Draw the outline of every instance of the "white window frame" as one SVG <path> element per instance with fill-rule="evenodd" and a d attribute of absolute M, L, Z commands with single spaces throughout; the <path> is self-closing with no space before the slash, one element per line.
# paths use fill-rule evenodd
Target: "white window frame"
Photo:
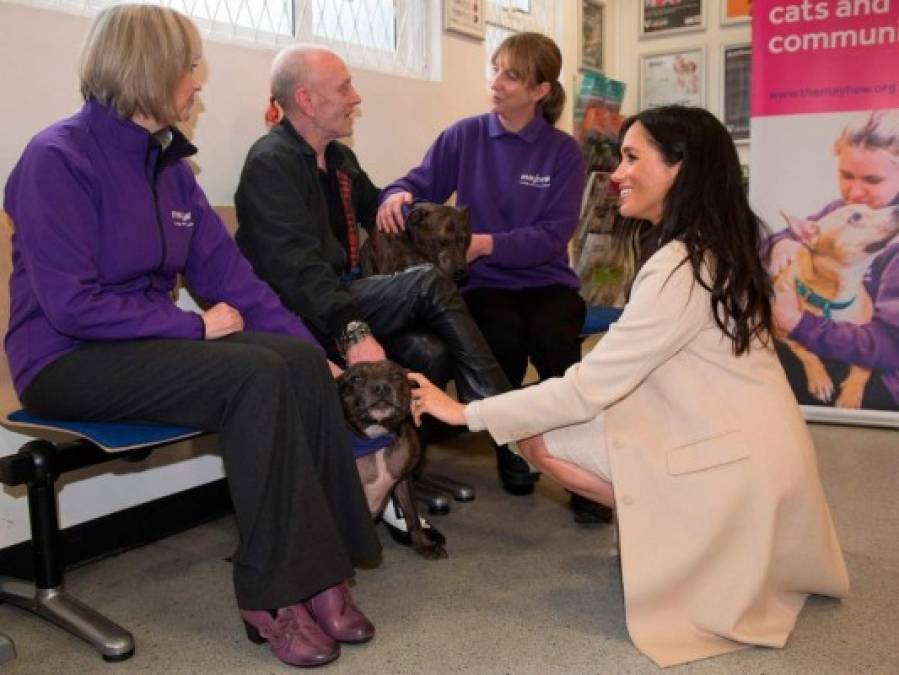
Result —
<path fill-rule="evenodd" d="M 204 17 L 194 8 L 206 6 L 206 0 L 144 0 L 172 7 L 191 16 L 203 35 L 214 40 L 264 48 L 278 48 L 297 42 L 311 42 L 331 48 L 354 66 L 386 73 L 422 79 L 438 79 L 440 75 L 440 23 L 439 0 L 394 0 L 396 26 L 407 25 L 406 31 L 397 31 L 397 46 L 395 51 L 362 47 L 345 40 L 330 40 L 313 34 L 311 17 L 315 0 L 288 0 L 294 15 L 290 18 L 291 30 L 283 33 L 238 25 L 236 21 L 212 20 Z M 0 0 L 0 1 L 91 17 L 107 5 L 124 3 L 129 0 Z"/>

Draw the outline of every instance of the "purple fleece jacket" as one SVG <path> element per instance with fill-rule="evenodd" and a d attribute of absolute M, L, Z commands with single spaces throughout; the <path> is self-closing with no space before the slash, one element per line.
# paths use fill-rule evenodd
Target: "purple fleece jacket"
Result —
<path fill-rule="evenodd" d="M 584 165 L 578 145 L 571 136 L 550 126 L 539 112 L 519 133 L 506 132 L 494 113 L 464 119 L 443 131 L 425 155 L 422 164 L 384 189 L 380 201 L 395 191 L 407 191 L 417 198 L 443 204 L 455 190 L 458 205 L 470 207 L 473 232 L 493 234 L 495 251 L 472 262 L 462 290 L 484 287 L 518 290 L 559 284 L 578 289 L 581 283 L 568 264 L 567 245 L 577 224 L 584 181 Z"/>
<path fill-rule="evenodd" d="M 10 281 L 10 320 L 5 346 L 16 390 L 20 395 L 42 368 L 84 342 L 160 338 L 204 339 L 204 323 L 198 314 L 177 308 L 171 297 L 178 273 L 183 274 L 190 288 L 208 303 L 226 302 L 241 312 L 248 330 L 289 334 L 316 345 L 314 338 L 296 316 L 286 310 L 269 287 L 257 279 L 207 200 L 184 159 L 197 150 L 177 131 L 165 152 L 148 132 L 95 102 L 88 102 L 77 114 L 42 131 L 29 143 L 6 184 L 4 207 L 14 222 L 12 245 L 13 269 Z"/>

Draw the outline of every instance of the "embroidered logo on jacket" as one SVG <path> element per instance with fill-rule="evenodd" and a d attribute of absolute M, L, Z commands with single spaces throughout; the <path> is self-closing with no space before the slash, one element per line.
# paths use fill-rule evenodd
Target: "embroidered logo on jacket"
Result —
<path fill-rule="evenodd" d="M 550 187 L 551 176 L 547 175 L 542 175 L 525 173 L 520 175 L 519 183 L 526 186 L 541 188 L 546 188 Z"/>
<path fill-rule="evenodd" d="M 171 215 L 174 226 L 179 227 L 193 227 L 194 223 L 192 219 L 192 215 L 190 211 L 184 211 L 172 210 Z"/>

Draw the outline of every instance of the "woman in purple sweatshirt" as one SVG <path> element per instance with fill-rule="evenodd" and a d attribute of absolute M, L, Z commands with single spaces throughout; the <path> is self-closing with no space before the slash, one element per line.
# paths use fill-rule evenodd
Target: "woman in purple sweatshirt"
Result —
<path fill-rule="evenodd" d="M 873 302 L 874 310 L 871 321 L 864 325 L 832 320 L 800 310 L 795 289 L 790 285 L 778 287 L 776 300 L 773 306 L 776 323 L 793 339 L 823 358 L 834 383 L 843 381 L 851 363 L 874 371 L 862 401 L 863 408 L 899 410 L 899 239 L 895 239 L 873 260 L 862 282 Z M 878 110 L 859 116 L 847 125 L 834 144 L 841 198 L 830 203 L 808 219 L 816 221 L 846 204 L 863 204 L 876 209 L 899 206 L 899 110 Z M 774 277 L 789 263 L 801 245 L 788 228 L 772 236 L 767 245 L 770 252 L 769 270 Z M 814 399 L 808 394 L 803 371 L 790 351 L 779 345 L 778 350 L 800 403 L 816 405 L 833 402 Z"/>
<path fill-rule="evenodd" d="M 565 102 L 565 93 L 558 79 L 562 63 L 560 50 L 550 38 L 537 33 L 520 33 L 503 40 L 492 56 L 493 75 L 490 84 L 491 113 L 460 120 L 440 134 L 418 167 L 383 189 L 377 221 L 379 229 L 398 232 L 403 226 L 402 206 L 416 199 L 443 203 L 455 192 L 457 203 L 470 208 L 473 236 L 468 253 L 469 273 L 461 288 L 467 305 L 511 384 L 521 386 L 530 358 L 541 380 L 562 375 L 569 367 L 580 360 L 585 304 L 578 292 L 581 283 L 569 265 L 567 247 L 577 223 L 584 182 L 584 165 L 576 140 L 554 127 Z M 608 516 L 575 497 L 573 504 L 577 520 L 594 520 Z"/>
<path fill-rule="evenodd" d="M 18 394 L 29 412 L 46 417 L 104 421 L 143 421 L 187 426 L 217 432 L 236 515 L 240 541 L 232 563 L 237 602 L 251 640 L 268 642 L 280 660 L 297 665 L 317 665 L 338 657 L 338 643 L 369 640 L 374 628 L 354 605 L 345 582 L 353 573 L 353 561 L 375 557 L 380 550 L 355 467 L 329 363 L 305 327 L 254 274 L 202 193 L 185 158 L 197 151 L 174 125 L 188 119 L 201 82 L 195 73 L 202 47 L 195 25 L 179 13 L 155 6 L 121 5 L 99 13 L 82 54 L 81 89 L 86 104 L 77 114 L 44 130 L 29 143 L 6 184 L 4 206 L 14 223 L 11 313 L 5 348 Z M 198 313 L 180 309 L 171 294 L 179 274 L 210 309 Z"/>

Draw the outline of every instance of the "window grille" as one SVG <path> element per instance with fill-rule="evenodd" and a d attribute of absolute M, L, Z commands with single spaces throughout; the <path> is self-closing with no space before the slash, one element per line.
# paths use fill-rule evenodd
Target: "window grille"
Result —
<path fill-rule="evenodd" d="M 556 8 L 552 0 L 488 0 L 486 16 L 485 55 L 485 75 L 489 83 L 492 73 L 491 57 L 501 42 L 512 34 L 529 31 L 539 32 L 555 38 L 556 30 Z"/>
<path fill-rule="evenodd" d="M 332 49 L 353 65 L 395 74 L 424 78 L 435 77 L 435 24 L 439 0 L 142 0 L 171 7 L 191 17 L 204 35 L 220 39 L 280 48 L 295 41 L 319 43 Z M 90 15 L 109 5 L 128 0 L 0 0 Z"/>

